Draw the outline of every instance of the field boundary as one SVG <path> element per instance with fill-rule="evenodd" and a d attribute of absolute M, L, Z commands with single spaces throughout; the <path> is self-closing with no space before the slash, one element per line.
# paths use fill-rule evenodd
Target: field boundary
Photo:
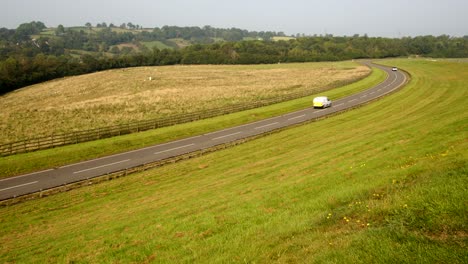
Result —
<path fill-rule="evenodd" d="M 343 81 L 336 81 L 326 86 L 320 88 L 308 90 L 302 90 L 282 96 L 257 101 L 253 103 L 240 103 L 225 107 L 217 108 L 196 112 L 146 120 L 132 122 L 124 124 L 109 126 L 93 129 L 44 136 L 0 144 L 0 156 L 7 156 L 64 146 L 102 139 L 160 128 L 186 123 L 252 109 L 271 105 L 296 99 L 337 88 L 356 82 L 360 81 L 370 76 L 372 71 L 359 78 Z"/>
<path fill-rule="evenodd" d="M 323 116 L 312 119 L 286 127 L 280 128 L 257 135 L 240 139 L 208 148 L 165 159 L 144 164 L 128 168 L 96 177 L 65 184 L 61 186 L 43 190 L 40 191 L 11 198 L 0 201 L 0 207 L 10 206 L 30 200 L 46 197 L 52 195 L 95 184 L 102 182 L 108 181 L 122 177 L 135 173 L 142 172 L 151 169 L 201 156 L 220 150 L 232 147 L 277 133 L 289 129 L 332 117 L 361 107 L 382 99 L 399 91 L 409 83 L 411 79 L 411 74 L 405 71 L 399 70 L 407 76 L 406 81 L 397 88 L 382 96 L 346 109 Z"/>

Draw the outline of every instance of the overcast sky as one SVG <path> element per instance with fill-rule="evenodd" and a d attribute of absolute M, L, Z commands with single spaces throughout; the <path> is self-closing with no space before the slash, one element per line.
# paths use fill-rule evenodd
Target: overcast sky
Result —
<path fill-rule="evenodd" d="M 254 31 L 282 31 L 289 35 L 298 33 L 313 34 L 353 35 L 366 33 L 370 36 L 399 37 L 407 36 L 448 34 L 454 36 L 468 35 L 468 0 L 299 0 L 232 0 L 228 1 L 220 0 L 0 0 L 0 27 L 15 28 L 22 23 L 34 21 L 42 21 L 49 27 L 55 27 L 60 24 L 66 26 L 81 26 L 88 22 L 94 24 L 104 22 L 119 25 L 128 21 L 148 28 L 161 27 L 165 25 L 188 26 L 199 26 L 210 25 L 214 27 L 227 28 L 234 27 Z"/>

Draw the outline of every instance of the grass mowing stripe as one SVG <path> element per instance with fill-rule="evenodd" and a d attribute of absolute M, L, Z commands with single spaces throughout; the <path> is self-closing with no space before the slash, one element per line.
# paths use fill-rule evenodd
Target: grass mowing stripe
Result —
<path fill-rule="evenodd" d="M 199 121 L 180 125 L 100 140 L 46 150 L 5 157 L 0 157 L 0 178 L 3 178 L 25 173 L 57 167 L 65 166 L 71 163 L 81 162 L 86 160 L 93 159 L 163 143 L 197 135 L 200 135 L 227 128 L 268 118 L 290 112 L 310 107 L 313 96 L 303 98 L 283 103 L 242 112 Z M 386 74 L 382 71 L 374 68 L 372 74 L 368 77 L 358 82 L 326 92 L 332 100 L 335 100 L 366 89 L 381 82 L 386 78 Z M 30 162 L 23 162 L 27 160 Z"/>

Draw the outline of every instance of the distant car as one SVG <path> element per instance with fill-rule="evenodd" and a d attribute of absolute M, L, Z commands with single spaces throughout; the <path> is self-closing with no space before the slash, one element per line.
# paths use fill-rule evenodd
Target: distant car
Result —
<path fill-rule="evenodd" d="M 319 96 L 321 97 L 315 97 L 313 100 L 313 107 L 316 108 L 323 108 L 330 107 L 332 106 L 332 102 L 328 97 L 324 96 Z"/>
<path fill-rule="evenodd" d="M 398 71 L 398 68 L 397 67 L 393 67 L 392 70 L 393 71 Z"/>

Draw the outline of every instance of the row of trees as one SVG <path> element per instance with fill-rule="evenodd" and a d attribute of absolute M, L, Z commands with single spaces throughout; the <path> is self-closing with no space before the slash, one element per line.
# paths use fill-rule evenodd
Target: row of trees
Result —
<path fill-rule="evenodd" d="M 105 27 L 114 28 L 129 29 L 134 30 L 143 29 L 143 26 L 137 25 L 139 24 L 135 25 L 134 24 L 130 22 L 126 23 L 123 23 L 118 27 L 112 23 L 111 22 L 108 26 L 106 22 L 101 22 L 103 23 L 98 23 L 96 24 L 96 28 L 107 28 Z M 85 24 L 86 27 L 90 29 L 92 28 L 92 24 L 89 22 Z"/>
<path fill-rule="evenodd" d="M 4 40 L 9 38 L 16 39 L 17 34 L 35 34 L 42 26 L 37 23 L 33 26 L 22 27 L 19 33 L 15 30 L 0 29 L 0 94 L 8 92 L 24 86 L 60 77 L 80 74 L 109 69 L 127 67 L 184 64 L 251 64 L 289 62 L 333 61 L 366 58 L 381 58 L 414 55 L 433 57 L 468 57 L 468 36 L 460 38 L 443 35 L 438 37 L 430 36 L 410 37 L 398 39 L 382 38 L 372 38 L 367 36 L 335 37 L 330 35 L 324 36 L 305 37 L 284 41 L 257 41 L 219 42 L 212 44 L 195 44 L 182 49 L 144 49 L 140 52 L 135 52 L 130 49 L 125 53 L 110 54 L 106 52 L 108 45 L 122 42 L 135 41 L 136 36 L 128 32 L 122 33 L 117 33 L 107 28 L 101 30 L 96 34 L 91 35 L 78 31 L 70 31 L 64 36 L 60 38 L 44 38 L 24 40 L 15 44 Z M 156 29 L 151 33 L 172 35 L 175 27 L 164 27 L 160 29 Z M 80 49 L 97 52 L 85 52 L 80 55 L 70 53 L 70 49 Z M 205 31 L 212 30 L 215 35 L 223 31 L 216 33 L 217 29 L 205 27 Z M 178 34 L 186 34 L 179 27 Z"/>
<path fill-rule="evenodd" d="M 133 43 L 137 45 L 142 42 L 149 41 L 160 41 L 170 47 L 177 49 L 178 47 L 174 42 L 168 41 L 171 39 L 181 38 L 191 43 L 210 44 L 220 41 L 240 41 L 246 38 L 268 40 L 275 36 L 284 36 L 283 32 L 252 32 L 235 28 L 227 29 L 214 28 L 210 26 L 201 27 L 188 27 L 166 26 L 159 28 L 157 27 L 152 30 L 129 31 L 125 31 L 114 30 L 115 26 L 111 23 L 109 27 L 105 22 L 97 24 L 98 28 L 95 31 L 90 22 L 85 24 L 86 28 L 66 28 L 62 25 L 59 25 L 52 34 L 40 34 L 46 27 L 43 22 L 35 22 L 21 24 L 16 30 L 0 28 L 0 61 L 9 57 L 19 55 L 24 55 L 32 57 L 40 53 L 59 56 L 66 55 L 66 50 L 80 50 L 94 52 L 109 52 L 118 53 L 113 46 L 124 43 Z M 140 29 L 143 27 L 129 23 L 120 25 L 120 28 L 129 29 Z M 35 45 L 38 49 L 30 49 Z"/>

